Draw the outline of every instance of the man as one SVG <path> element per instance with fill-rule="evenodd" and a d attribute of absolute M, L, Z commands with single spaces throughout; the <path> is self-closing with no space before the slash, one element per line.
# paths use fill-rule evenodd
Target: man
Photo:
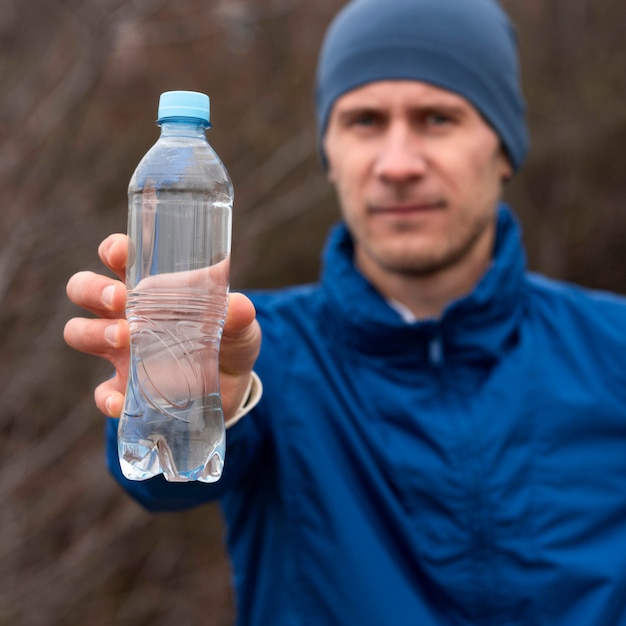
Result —
<path fill-rule="evenodd" d="M 527 141 L 513 30 L 495 0 L 353 0 L 332 23 L 321 53 L 317 82 L 317 107 L 321 157 L 341 203 L 343 222 L 330 235 L 320 284 L 252 295 L 258 317 L 244 295 L 233 294 L 220 357 L 225 412 L 229 423 L 225 473 L 217 484 L 169 484 L 159 478 L 135 483 L 123 480 L 116 457 L 116 419 L 108 419 L 109 463 L 114 474 L 129 493 L 151 510 L 177 510 L 219 498 L 228 526 L 228 544 L 234 567 L 241 625 L 401 625 L 481 624 L 626 625 L 626 434 L 625 301 L 617 296 L 589 292 L 526 273 L 518 226 L 509 208 L 499 202 L 503 185 L 524 162 Z M 67 284 L 70 298 L 104 319 L 70 321 L 65 334 L 70 346 L 111 359 L 118 375 L 96 390 L 96 405 L 109 415 L 119 416 L 127 366 L 128 329 L 122 318 L 124 286 L 100 275 L 78 274 Z M 99 254 L 121 278 L 125 263 L 125 239 L 118 235 L 104 241 Z M 253 366 L 265 389 L 257 406 L 245 397 Z"/>

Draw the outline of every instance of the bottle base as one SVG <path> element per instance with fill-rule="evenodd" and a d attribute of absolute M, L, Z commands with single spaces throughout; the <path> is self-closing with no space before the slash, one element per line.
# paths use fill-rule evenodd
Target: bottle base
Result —
<path fill-rule="evenodd" d="M 129 480 L 142 481 L 153 477 L 162 474 L 168 482 L 185 482 L 196 481 L 208 483 L 213 483 L 220 479 L 224 464 L 223 454 L 217 449 L 213 451 L 204 463 L 194 467 L 184 469 L 177 467 L 170 449 L 164 439 L 157 439 L 156 442 L 151 441 L 131 444 L 126 442 L 119 444 L 119 460 L 123 475 Z"/>

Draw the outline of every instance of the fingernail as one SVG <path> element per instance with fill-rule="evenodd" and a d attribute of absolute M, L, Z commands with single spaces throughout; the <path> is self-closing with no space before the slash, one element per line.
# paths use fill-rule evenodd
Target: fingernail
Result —
<path fill-rule="evenodd" d="M 113 346 L 117 346 L 118 342 L 119 332 L 117 323 L 109 325 L 105 329 L 105 339 Z"/>
<path fill-rule="evenodd" d="M 102 294 L 102 301 L 108 308 L 112 307 L 115 290 L 115 285 L 111 285 L 103 289 Z"/>

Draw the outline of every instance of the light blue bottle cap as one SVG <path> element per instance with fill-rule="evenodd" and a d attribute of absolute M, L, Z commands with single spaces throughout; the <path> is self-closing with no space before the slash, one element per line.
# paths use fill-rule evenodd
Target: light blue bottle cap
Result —
<path fill-rule="evenodd" d="M 161 94 L 159 102 L 158 113 L 158 123 L 171 118 L 188 118 L 200 120 L 210 126 L 210 99 L 206 94 L 190 91 L 169 91 Z"/>

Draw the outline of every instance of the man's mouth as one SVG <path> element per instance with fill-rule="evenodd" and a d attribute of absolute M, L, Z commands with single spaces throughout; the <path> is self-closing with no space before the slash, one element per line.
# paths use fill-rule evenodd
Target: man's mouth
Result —
<path fill-rule="evenodd" d="M 423 214 L 444 209 L 445 203 L 441 200 L 417 200 L 419 201 L 384 203 L 369 205 L 368 212 L 373 215 L 407 216 Z"/>

